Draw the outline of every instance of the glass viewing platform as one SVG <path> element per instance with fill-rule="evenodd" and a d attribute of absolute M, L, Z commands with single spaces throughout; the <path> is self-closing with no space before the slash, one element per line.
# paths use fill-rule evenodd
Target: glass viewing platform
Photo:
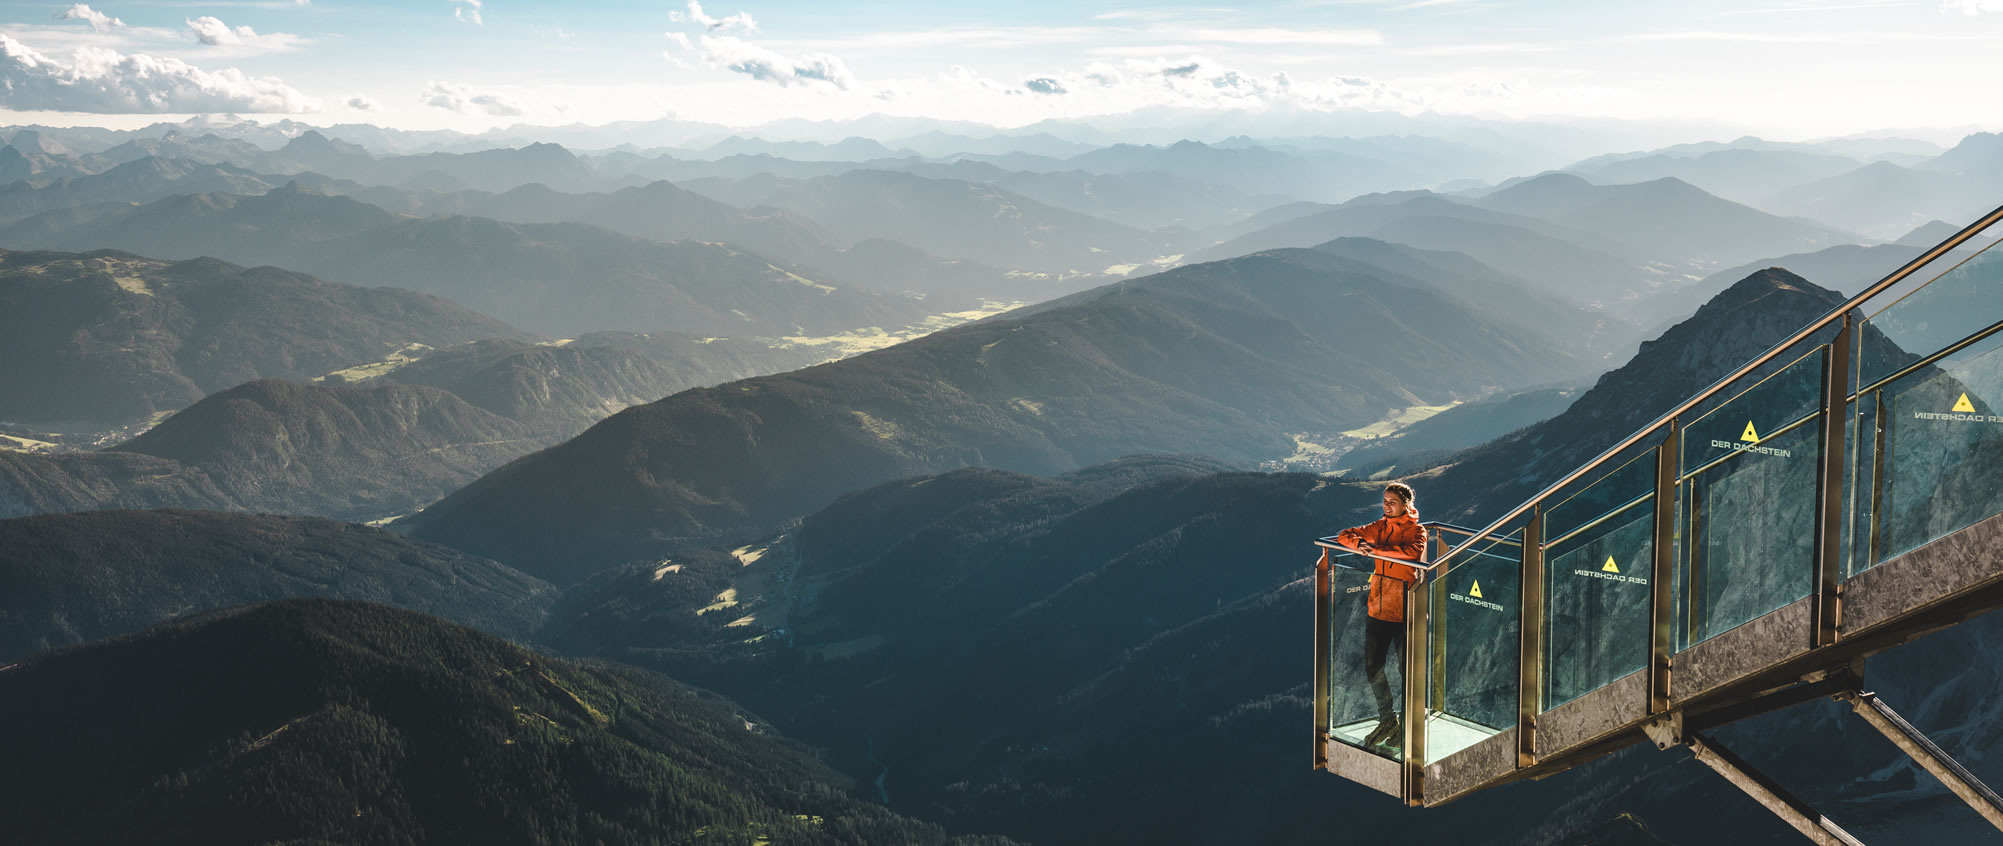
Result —
<path fill-rule="evenodd" d="M 1700 733 L 1707 728 L 1824 696 L 1842 697 L 1990 821 L 2003 829 L 2003 802 L 1861 687 L 1862 658 L 2003 604 L 2003 250 L 1990 248 L 2003 235 L 1999 208 L 1479 530 L 1428 522 L 1419 579 L 1405 586 L 1404 648 L 1385 670 L 1402 716 L 1394 736 L 1378 738 L 1379 708 L 1362 665 L 1371 557 L 1323 537 L 1315 575 L 1315 765 L 1418 806 L 1433 806 L 1485 788 L 1549 774 L 1635 743 L 1687 747 L 1818 843 L 1856 842 Z"/>

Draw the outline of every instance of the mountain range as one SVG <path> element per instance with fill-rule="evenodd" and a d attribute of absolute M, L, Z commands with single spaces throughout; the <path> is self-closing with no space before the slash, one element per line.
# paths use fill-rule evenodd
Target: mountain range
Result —
<path fill-rule="evenodd" d="M 901 172 L 858 170 L 803 181 L 758 176 L 753 184 L 733 186 L 730 201 L 744 207 L 771 206 L 807 218 L 847 243 L 877 238 L 924 245 L 926 250 L 948 258 L 972 261 L 1003 269 L 1054 274 L 1095 274 L 1120 264 L 1144 264 L 1179 251 L 1172 239 L 1035 201 L 990 184 L 929 178 Z"/>
<path fill-rule="evenodd" d="M 1649 269 L 1649 261 L 1624 244 L 1610 244 L 1588 233 L 1525 216 L 1489 210 L 1425 192 L 1403 194 L 1367 196 L 1321 210 L 1296 205 L 1262 215 L 1271 224 L 1191 254 L 1199 261 L 1288 246 L 1311 246 L 1346 237 L 1376 238 L 1430 250 L 1462 253 L 1504 273 L 1532 282 L 1542 291 L 1579 303 L 1619 302 L 1654 284 L 1660 274 Z"/>
<path fill-rule="evenodd" d="M 1469 310 L 1435 285 L 1330 253 L 1292 249 L 1185 267 L 1042 304 L 1022 316 L 987 320 L 820 367 L 687 392 L 615 415 L 565 444 L 510 465 L 409 518 L 408 532 L 527 568 L 563 559 L 562 571 L 530 570 L 563 584 L 601 567 L 655 554 L 665 540 L 756 530 L 818 507 L 845 491 L 913 473 L 976 465 L 1034 473 L 1059 472 L 1136 452 L 1191 452 L 1247 463 L 1293 454 L 1296 434 L 1354 428 L 1403 408 L 1510 385 L 1527 373 L 1577 372 L 1590 366 L 1549 342 L 1544 332 Z"/>
<path fill-rule="evenodd" d="M 540 446 L 524 425 L 476 407 L 437 388 L 393 384 L 365 387 L 335 387 L 257 380 L 210 395 L 139 435 L 106 451 L 52 455 L 0 453 L 0 502 L 8 507 L 3 516 L 104 509 L 177 507 L 319 515 L 365 521 L 409 512 Z"/>
<path fill-rule="evenodd" d="M 11 363 L 0 376 L 0 419 L 63 428 L 107 428 L 183 407 L 207 395 L 258 378 L 302 380 L 383 357 L 412 343 L 447 346 L 479 338 L 527 339 L 527 333 L 439 298 L 402 290 L 350 287 L 271 267 L 247 269 L 209 258 L 174 262 L 105 250 L 84 253 L 8 252 L 0 255 L 0 353 Z"/>
<path fill-rule="evenodd" d="M 1842 293 L 1938 241 L 2003 171 L 2003 140 L 1975 134 L 1950 151 L 1897 138 L 1694 144 L 1579 160 L 1591 143 L 1535 125 L 1355 114 L 1334 138 L 1326 116 L 1142 111 L 1101 127 L 1051 120 L 1008 131 L 925 119 L 790 120 L 747 131 L 669 119 L 605 127 L 510 127 L 475 136 L 206 117 L 134 131 L 34 127 L 0 134 L 0 244 L 71 252 L 0 252 L 0 345 L 17 364 L 0 397 L 0 784 L 11 838 L 38 845 L 149 838 L 193 842 L 1001 843 L 1423 841 L 1614 846 L 1777 841 L 1793 836 L 1773 815 L 1694 763 L 1645 746 L 1413 815 L 1375 792 L 1298 765 L 1313 692 L 1301 662 L 1317 537 L 1374 519 L 1383 478 L 1410 480 L 1425 518 L 1480 525 L 1842 300 Z M 1816 701 L 1721 729 L 1723 741 L 1869 842 L 1972 843 L 1991 832 L 1834 704 Z M 1872 686 L 1978 770 L 2003 751 L 1994 615 L 1872 659 Z M 1987 301 L 1969 285 L 1933 305 L 1953 326 L 1871 323 L 1863 348 L 1880 361 L 1892 331 L 1951 332 Z M 1337 582 L 1338 655 L 1353 655 L 1360 576 Z"/>
<path fill-rule="evenodd" d="M 207 256 L 300 269 L 333 280 L 373 286 L 384 285 L 443 296 L 506 321 L 559 336 L 599 330 L 676 330 L 702 334 L 823 335 L 868 326 L 904 326 L 937 312 L 909 297 L 848 290 L 817 282 L 753 254 L 722 244 L 644 240 L 581 224 L 513 224 L 480 217 L 406 218 L 348 198 L 323 195 L 289 184 L 260 195 L 214 194 L 171 197 L 148 205 L 74 210 L 37 217 L 0 231 L 0 244 L 50 247 L 87 244 L 112 245 L 170 258 Z"/>

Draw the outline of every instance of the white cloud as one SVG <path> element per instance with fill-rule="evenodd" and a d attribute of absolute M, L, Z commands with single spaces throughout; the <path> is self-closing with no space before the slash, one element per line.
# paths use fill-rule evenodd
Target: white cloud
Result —
<path fill-rule="evenodd" d="M 518 99 L 498 92 L 477 90 L 465 85 L 433 81 L 419 96 L 426 105 L 461 113 L 479 113 L 498 116 L 520 116 L 527 113 L 528 107 Z"/>
<path fill-rule="evenodd" d="M 1970 16 L 1993 12 L 2003 12 L 2003 0 L 1943 0 L 1940 8 L 1941 12 L 1958 12 Z"/>
<path fill-rule="evenodd" d="M 484 25 L 481 11 L 483 6 L 483 0 L 447 0 L 454 5 L 453 11 L 455 19 L 477 25 Z"/>
<path fill-rule="evenodd" d="M 58 20 L 84 20 L 95 32 L 104 33 L 125 26 L 124 21 L 80 3 L 54 13 L 52 18 Z"/>
<path fill-rule="evenodd" d="M 828 53 L 811 53 L 791 56 L 730 36 L 715 36 L 703 35 L 699 43 L 704 59 L 713 65 L 784 87 L 801 86 L 826 86 L 846 90 L 855 86 L 856 80 L 842 60 Z"/>
<path fill-rule="evenodd" d="M 379 109 L 379 104 L 374 100 L 364 95 L 357 94 L 347 99 L 345 103 L 348 107 L 360 111 L 374 111 Z"/>
<path fill-rule="evenodd" d="M 1033 93 L 1059 95 L 1068 93 L 1068 88 L 1062 80 L 1052 77 L 1032 77 L 1024 80 L 1023 87 Z"/>
<path fill-rule="evenodd" d="M 748 31 L 757 31 L 758 25 L 748 12 L 741 12 L 718 19 L 707 15 L 702 8 L 699 0 L 689 0 L 686 13 L 675 11 L 669 11 L 669 19 L 676 22 L 691 21 L 700 25 L 710 32 L 726 32 L 735 28 L 741 28 Z"/>
<path fill-rule="evenodd" d="M 213 15 L 185 20 L 188 31 L 202 45 L 251 48 L 262 50 L 286 50 L 297 46 L 302 40 L 299 36 L 283 33 L 259 34 L 250 26 L 231 27 Z"/>
<path fill-rule="evenodd" d="M 1154 27 L 1148 33 L 1156 37 L 1205 43 L 1252 45 L 1271 45 L 1298 44 L 1324 46 L 1376 46 L 1385 43 L 1381 33 L 1371 30 L 1319 30 L 1280 28 L 1223 28 L 1189 29 L 1165 27 Z"/>
<path fill-rule="evenodd" d="M 291 113 L 318 111 L 321 104 L 274 77 L 250 77 L 235 68 L 209 72 L 176 59 L 137 54 L 127 55 L 106 48 L 78 47 L 68 63 L 50 57 L 5 34 L 0 34 L 0 105 L 12 110 L 45 110 L 100 113 L 183 113 L 216 112 Z"/>

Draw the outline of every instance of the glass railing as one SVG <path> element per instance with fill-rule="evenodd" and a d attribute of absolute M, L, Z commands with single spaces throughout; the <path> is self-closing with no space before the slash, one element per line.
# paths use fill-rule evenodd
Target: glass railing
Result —
<path fill-rule="evenodd" d="M 1855 405 L 1858 434 L 1856 475 L 1860 493 L 1870 497 L 1858 507 L 1870 542 L 1852 557 L 1852 572 L 1866 569 L 2003 510 L 2003 336 L 1996 333 L 2003 316 L 2003 257 L 1989 248 L 1865 320 L 1858 378 L 1866 387 Z"/>
<path fill-rule="evenodd" d="M 1659 448 L 1651 448 L 1550 509 L 1545 515 L 1544 576 L 1546 628 L 1542 708 L 1551 710 L 1644 668 L 1647 658 L 1651 623 L 1650 582 L 1655 550 L 1655 486 Z"/>
<path fill-rule="evenodd" d="M 1683 431 L 1681 450 L 1683 474 L 1678 481 L 1680 535 L 1686 538 L 1676 571 L 1680 614 L 1678 649 L 1688 647 L 1809 595 L 1814 571 L 1816 484 L 1821 448 L 1820 397 L 1828 349 L 1819 347 L 1697 419 Z"/>
<path fill-rule="evenodd" d="M 1424 641 L 1387 665 L 1385 682 L 1399 711 L 1406 701 L 1426 703 L 1424 742 L 1406 768 L 1438 762 L 1513 727 L 1520 729 L 1518 755 L 1535 760 L 1535 718 L 1651 668 L 1678 666 L 1675 655 L 1809 597 L 1815 633 L 1801 648 L 1836 642 L 1840 581 L 2003 512 L 2003 255 L 1989 248 L 2003 232 L 2001 207 L 1576 469 L 1484 529 L 1458 534 L 1409 589 L 1425 615 L 1413 628 Z M 1327 617 L 1325 661 L 1326 736 L 1363 746 L 1382 708 L 1363 667 L 1367 623 L 1360 590 L 1368 575 L 1350 572 L 1317 617 Z M 1666 708 L 1674 675 L 1666 670 L 1646 677 L 1650 709 Z M 1670 576 L 1657 585 L 1657 566 Z"/>
<path fill-rule="evenodd" d="M 1431 617 L 1424 650 L 1415 650 L 1427 660 L 1429 713 L 1426 725 L 1426 751 L 1430 761 L 1444 758 L 1514 725 L 1517 720 L 1520 648 L 1521 564 L 1524 532 L 1520 526 L 1515 531 L 1471 543 L 1440 562 L 1430 588 Z"/>

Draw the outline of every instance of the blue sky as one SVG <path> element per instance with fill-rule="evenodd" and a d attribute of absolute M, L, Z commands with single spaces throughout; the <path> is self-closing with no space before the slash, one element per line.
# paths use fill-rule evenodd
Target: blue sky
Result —
<path fill-rule="evenodd" d="M 1480 0 L 1322 0 L 1165 6 L 1110 2 L 893 3 L 785 2 L 554 2 L 446 0 L 106 0 L 91 4 L 0 2 L 0 120 L 128 126 L 195 112 L 282 113 L 313 124 L 359 121 L 409 128 L 479 129 L 516 123 L 555 124 L 678 117 L 741 126 L 787 117 L 842 118 L 878 112 L 1018 125 L 1045 118 L 1086 118 L 1154 106 L 1200 109 L 1392 110 L 1503 118 L 1704 121 L 1788 139 L 1895 128 L 1997 128 L 2003 109 L 1980 85 L 2003 69 L 2003 0 L 1763 0 L 1661 3 Z"/>

